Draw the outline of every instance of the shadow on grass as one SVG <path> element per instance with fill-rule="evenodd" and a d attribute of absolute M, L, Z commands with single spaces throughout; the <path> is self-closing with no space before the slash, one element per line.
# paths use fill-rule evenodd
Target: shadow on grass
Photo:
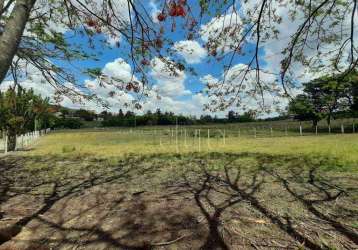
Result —
<path fill-rule="evenodd" d="M 142 157 L 131 156 L 108 163 L 106 159 L 61 158 L 57 157 L 31 158 L 8 157 L 0 160 L 0 206 L 5 209 L 0 210 L 0 221 L 7 218 L 13 208 L 21 209 L 24 199 L 32 197 L 33 201 L 29 210 L 20 211 L 12 222 L 11 227 L 0 233 L 0 244 L 5 243 L 2 247 L 31 247 L 46 246 L 60 248 L 79 246 L 94 249 L 149 249 L 174 245 L 182 249 L 229 249 L 240 246 L 244 249 L 291 248 L 327 249 L 332 248 L 354 249 L 358 244 L 356 229 L 347 222 L 358 220 L 357 209 L 354 202 L 357 197 L 356 177 L 334 170 L 334 160 L 315 157 L 289 156 L 280 156 L 247 153 L 235 154 L 210 153 L 212 154 L 158 155 Z M 150 181 L 159 176 L 163 176 L 157 187 L 146 186 L 143 180 Z M 36 164 L 29 169 L 24 165 L 30 161 Z M 169 163 L 174 164 L 174 168 L 168 168 Z"/>

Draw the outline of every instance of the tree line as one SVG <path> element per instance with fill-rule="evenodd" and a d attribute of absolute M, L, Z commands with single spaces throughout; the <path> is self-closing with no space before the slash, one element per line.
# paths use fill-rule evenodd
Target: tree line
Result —
<path fill-rule="evenodd" d="M 32 89 L 26 90 L 19 85 L 15 85 L 4 92 L 0 92 L 0 129 L 7 134 L 8 140 L 8 150 L 11 151 L 16 148 L 16 136 L 31 131 L 49 128 L 60 128 L 77 129 L 82 127 L 85 121 L 90 122 L 96 120 L 100 122 L 96 124 L 103 127 L 129 127 L 153 125 L 197 125 L 221 123 L 253 122 L 258 120 L 254 111 L 249 111 L 241 114 L 230 109 L 225 118 L 209 115 L 203 115 L 198 118 L 194 116 L 177 115 L 172 112 L 164 112 L 158 109 L 155 112 L 149 111 L 141 115 L 136 114 L 130 111 L 124 112 L 120 109 L 118 113 L 112 113 L 108 111 L 104 111 L 98 114 L 94 111 L 82 109 L 75 110 L 50 104 L 49 98 L 44 98 L 39 95 L 36 95 Z M 268 118 L 268 120 L 284 120 L 289 118 L 293 118 L 302 121 L 312 121 L 313 126 L 317 126 L 319 121 L 325 119 L 330 127 L 332 119 L 347 117 L 358 117 L 358 70 L 353 71 L 334 76 L 324 76 L 303 84 L 303 92 L 291 100 L 287 108 L 287 113 L 275 118 Z"/>

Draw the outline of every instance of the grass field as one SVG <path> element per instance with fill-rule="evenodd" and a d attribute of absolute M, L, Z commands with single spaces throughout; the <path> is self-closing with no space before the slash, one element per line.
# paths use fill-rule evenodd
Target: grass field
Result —
<path fill-rule="evenodd" d="M 335 159 L 343 167 L 348 166 L 352 166 L 358 163 L 358 134 L 311 136 L 294 136 L 267 138 L 229 137 L 223 138 L 218 136 L 206 138 L 207 134 L 203 134 L 201 138 L 188 135 L 186 139 L 178 132 L 178 139 L 168 132 L 160 134 L 153 131 L 146 131 L 144 134 L 140 131 L 121 130 L 119 131 L 88 131 L 56 132 L 44 138 L 30 151 L 25 155 L 38 156 L 46 155 L 69 156 L 74 156 L 76 157 L 87 156 L 103 158 L 111 158 L 131 155 L 176 154 L 185 154 L 194 152 L 203 153 L 213 152 L 230 153 L 261 153 L 277 155 L 304 155 L 315 158 L 320 157 L 327 159 Z M 356 167 L 350 170 L 357 171 Z"/>
<path fill-rule="evenodd" d="M 224 128 L 211 128 L 208 140 L 207 129 L 201 128 L 200 137 L 193 127 L 185 132 L 180 128 L 177 133 L 166 129 L 140 129 L 63 131 L 55 132 L 42 138 L 26 152 L 20 152 L 0 158 L 0 249 L 60 249 L 358 249 L 358 243 L 358 134 L 307 135 L 253 136 L 249 134 L 226 131 L 225 140 L 222 134 Z"/>

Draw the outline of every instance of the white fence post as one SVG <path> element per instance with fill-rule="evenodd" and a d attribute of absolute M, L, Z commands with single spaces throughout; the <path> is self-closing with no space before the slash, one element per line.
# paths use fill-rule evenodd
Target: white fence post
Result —
<path fill-rule="evenodd" d="M 199 152 L 201 152 L 201 135 L 200 137 L 201 132 L 199 128 L 198 133 L 198 144 Z"/>
<path fill-rule="evenodd" d="M 353 129 L 352 130 L 354 134 L 355 132 L 355 121 L 353 121 Z"/>
<path fill-rule="evenodd" d="M 5 135 L 4 139 L 5 137 L 4 142 L 4 153 L 7 154 L 8 150 L 7 145 L 8 147 L 8 139 L 7 134 L 5 131 Z"/>
<path fill-rule="evenodd" d="M 176 131 L 175 129 L 176 136 L 175 141 L 176 139 L 176 153 L 180 152 L 179 151 L 178 140 L 178 125 L 176 122 Z"/>
<path fill-rule="evenodd" d="M 345 125 L 341 124 L 341 132 L 343 135 L 345 131 L 344 130 L 344 126 Z"/>
<path fill-rule="evenodd" d="M 210 143 L 210 129 L 208 129 L 207 132 L 207 145 L 209 151 Z"/>

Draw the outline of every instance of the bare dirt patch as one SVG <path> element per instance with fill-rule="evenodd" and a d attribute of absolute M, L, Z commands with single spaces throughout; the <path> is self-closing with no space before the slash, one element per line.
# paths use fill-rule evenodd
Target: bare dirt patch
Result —
<path fill-rule="evenodd" d="M 94 159 L 67 159 L 52 157 L 45 159 L 10 157 L 1 160 L 0 189 L 0 249 L 209 249 L 356 249 L 358 245 L 357 229 L 358 209 L 356 202 L 358 195 L 356 184 L 358 180 L 356 172 L 339 171 L 333 168 L 334 160 L 288 156 L 274 156 L 262 154 L 215 154 L 203 155 L 191 154 L 183 156 L 161 155 L 112 160 Z"/>

